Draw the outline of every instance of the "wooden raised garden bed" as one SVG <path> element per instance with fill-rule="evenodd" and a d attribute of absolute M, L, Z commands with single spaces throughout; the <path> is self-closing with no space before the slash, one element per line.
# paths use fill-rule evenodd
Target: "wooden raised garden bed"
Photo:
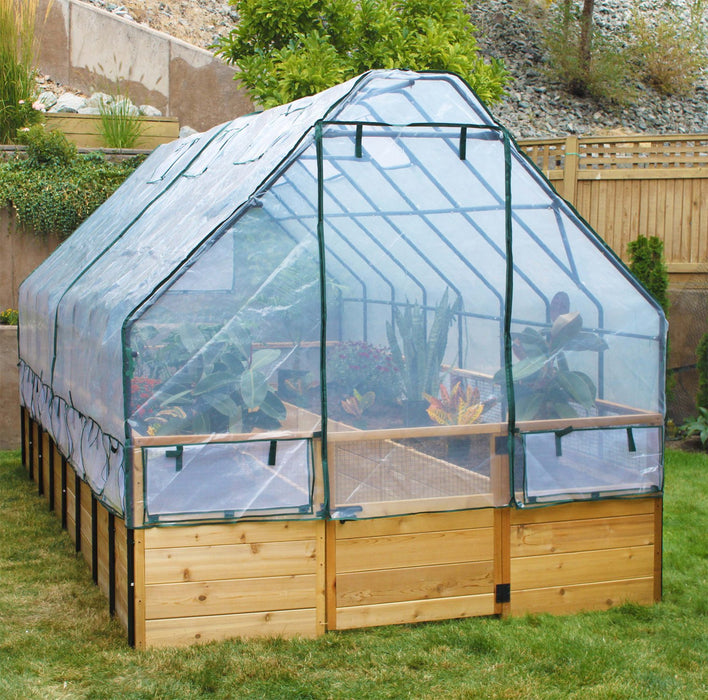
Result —
<path fill-rule="evenodd" d="M 211 512 L 203 524 L 127 529 L 123 519 L 108 512 L 60 454 L 46 432 L 24 412 L 23 417 L 23 458 L 29 472 L 83 555 L 97 584 L 108 598 L 111 613 L 116 615 L 137 648 L 176 645 L 236 636 L 315 636 L 331 630 L 495 614 L 568 613 L 585 609 L 604 609 L 627 601 L 648 604 L 661 598 L 662 500 L 660 496 L 572 503 L 525 510 L 505 505 L 508 500 L 508 459 L 504 452 L 506 423 L 361 431 L 333 422 L 328 429 L 331 519 L 215 522 L 219 514 Z M 478 469 L 465 468 L 411 446 L 412 441 L 452 434 L 468 436 L 479 454 L 488 450 Z M 198 443 L 201 437 L 135 436 L 133 451 L 134 476 L 132 500 L 135 522 L 143 522 L 142 449 L 151 446 Z M 321 473 L 319 416 L 290 405 L 284 428 L 293 437 L 312 440 L 316 474 Z M 208 474 L 180 472 L 185 499 Z M 576 419 L 575 423 L 625 424 L 627 414 Z M 631 420 L 638 425 L 660 425 L 659 414 L 635 414 Z M 339 492 L 359 494 L 356 503 L 341 503 Z M 275 474 L 289 490 L 299 488 L 283 474 Z M 223 435 L 215 441 L 231 442 L 247 436 Z M 322 479 L 315 479 L 314 488 L 321 497 Z M 590 463 L 575 466 L 591 470 Z"/>

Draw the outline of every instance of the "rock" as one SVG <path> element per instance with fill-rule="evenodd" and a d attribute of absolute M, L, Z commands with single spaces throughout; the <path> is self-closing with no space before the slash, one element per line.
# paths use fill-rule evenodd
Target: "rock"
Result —
<path fill-rule="evenodd" d="M 94 108 L 98 110 L 104 105 L 109 106 L 115 101 L 113 96 L 103 92 L 95 92 L 88 98 L 86 102 L 86 106 L 90 108 Z"/>
<path fill-rule="evenodd" d="M 197 130 L 185 125 L 180 128 L 179 133 L 179 138 L 185 138 L 193 135 L 198 133 Z"/>
<path fill-rule="evenodd" d="M 36 100 L 40 102 L 44 105 L 47 110 L 57 103 L 57 96 L 53 92 L 49 91 L 42 91 Z"/>
<path fill-rule="evenodd" d="M 141 115 L 151 117 L 159 117 L 163 116 L 161 111 L 155 107 L 150 105 L 139 105 L 139 111 Z"/>
<path fill-rule="evenodd" d="M 64 93 L 58 97 L 57 102 L 48 110 L 51 112 L 64 112 L 77 113 L 78 110 L 86 106 L 86 99 L 72 93 Z"/>
<path fill-rule="evenodd" d="M 101 110 L 96 107 L 87 106 L 79 109 L 78 112 L 79 114 L 96 115 L 101 115 Z"/>

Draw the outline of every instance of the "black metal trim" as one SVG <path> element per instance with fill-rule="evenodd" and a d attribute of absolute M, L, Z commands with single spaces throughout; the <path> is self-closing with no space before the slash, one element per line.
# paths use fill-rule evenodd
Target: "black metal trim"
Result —
<path fill-rule="evenodd" d="M 511 599 L 511 594 L 510 583 L 503 583 L 501 584 L 497 584 L 495 588 L 495 603 L 500 604 L 509 603 Z"/>
<path fill-rule="evenodd" d="M 98 584 L 98 502 L 92 490 L 92 520 L 91 524 L 92 534 L 92 558 L 91 567 L 93 580 L 95 584 Z"/>
<path fill-rule="evenodd" d="M 61 526 L 65 531 L 67 528 L 67 462 L 66 458 L 62 456 L 61 463 Z"/>
<path fill-rule="evenodd" d="M 131 647 L 135 647 L 135 576 L 134 557 L 135 553 L 134 548 L 134 530 L 130 528 L 127 531 L 127 608 L 128 642 Z"/>
<path fill-rule="evenodd" d="M 28 476 L 32 481 L 34 477 L 34 429 L 35 421 L 30 417 L 29 426 L 29 438 L 28 443 L 29 453 Z"/>
<path fill-rule="evenodd" d="M 81 549 L 81 481 L 79 475 L 75 474 L 74 486 L 75 502 L 74 514 L 75 516 L 75 551 L 80 553 Z"/>
<path fill-rule="evenodd" d="M 115 589 L 116 577 L 115 536 L 115 515 L 109 511 L 108 516 L 108 558 L 109 580 L 109 613 L 112 617 L 116 610 L 116 593 Z"/>
<path fill-rule="evenodd" d="M 23 467 L 27 470 L 27 451 L 26 438 L 27 440 L 25 418 L 26 410 L 24 407 L 20 407 L 20 421 L 21 443 L 21 459 Z"/>

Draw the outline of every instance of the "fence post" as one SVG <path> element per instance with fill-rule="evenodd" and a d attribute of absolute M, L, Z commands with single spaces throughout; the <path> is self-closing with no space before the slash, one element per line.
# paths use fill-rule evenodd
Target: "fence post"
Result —
<path fill-rule="evenodd" d="M 566 138 L 564 164 L 563 187 L 563 198 L 575 207 L 576 206 L 577 180 L 579 156 L 579 141 L 577 136 L 571 135 Z"/>

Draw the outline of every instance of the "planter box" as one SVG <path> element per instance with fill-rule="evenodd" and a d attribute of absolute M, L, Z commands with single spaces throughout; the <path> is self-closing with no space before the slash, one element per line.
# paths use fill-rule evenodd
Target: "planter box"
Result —
<path fill-rule="evenodd" d="M 100 116 L 94 115 L 55 113 L 49 113 L 45 115 L 47 128 L 53 130 L 57 129 L 63 131 L 69 141 L 75 143 L 78 147 L 97 148 L 107 147 L 100 134 Z M 136 144 L 135 148 L 152 150 L 161 144 L 170 142 L 178 138 L 180 126 L 178 119 L 163 117 L 141 117 L 143 128 L 142 133 Z"/>
<path fill-rule="evenodd" d="M 181 645 L 225 638 L 280 635 L 313 637 L 334 630 L 478 616 L 607 609 L 627 601 L 648 605 L 661 597 L 662 500 L 660 496 L 572 503 L 526 510 L 496 505 L 509 471 L 506 455 L 494 453 L 494 438 L 503 428 L 497 424 L 451 427 L 455 434 L 467 429 L 490 440 L 490 473 L 489 478 L 411 449 L 399 441 L 419 431 L 426 435 L 446 430 L 440 427 L 362 432 L 332 425 L 330 464 L 334 496 L 341 478 L 359 480 L 368 487 L 360 512 L 385 517 L 320 520 L 220 521 L 214 515 L 204 523 L 170 527 L 129 528 L 123 519 L 107 511 L 56 448 L 46 431 L 24 412 L 23 451 L 24 465 L 85 559 L 110 608 L 127 631 L 129 642 L 139 648 Z M 387 479 L 414 478 L 420 487 L 409 494 L 411 505 L 423 498 L 463 510 L 406 514 L 388 508 Z M 143 446 L 175 444 L 175 437 L 144 437 L 134 447 L 134 512 L 143 512 L 142 455 Z M 431 489 L 445 484 L 447 478 L 469 480 L 473 495 L 461 498 L 440 493 L 431 497 Z M 288 422 L 293 434 L 312 431 L 313 413 L 290 408 Z M 390 454 L 389 467 L 381 478 L 372 479 L 371 458 L 376 442 Z M 200 442 L 201 436 L 187 436 L 183 443 Z M 189 478 L 187 465 L 178 478 Z"/>
<path fill-rule="evenodd" d="M 0 404 L 0 450 L 13 450 L 20 448 L 20 414 L 18 381 L 17 326 L 0 325 L 0 396 L 2 400 Z"/>

